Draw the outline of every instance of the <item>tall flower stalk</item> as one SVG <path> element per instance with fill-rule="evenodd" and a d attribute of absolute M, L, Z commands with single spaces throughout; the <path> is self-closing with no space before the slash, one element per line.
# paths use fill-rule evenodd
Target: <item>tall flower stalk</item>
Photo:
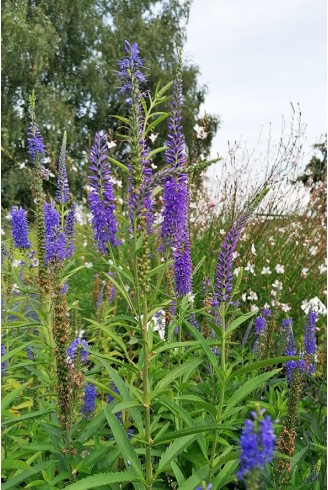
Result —
<path fill-rule="evenodd" d="M 90 170 L 91 174 L 88 178 L 90 183 L 91 191 L 89 195 L 89 202 L 92 215 L 92 224 L 94 231 L 95 238 L 97 242 L 98 248 L 102 253 L 107 253 L 109 244 L 114 247 L 120 244 L 116 236 L 117 232 L 117 224 L 114 212 L 116 207 L 112 181 L 111 182 L 110 170 L 108 160 L 106 140 L 106 135 L 100 135 L 100 133 L 96 133 L 95 138 L 94 145 L 92 146 L 90 158 L 91 162 Z"/>
<path fill-rule="evenodd" d="M 233 293 L 233 287 L 232 283 L 233 273 L 232 269 L 233 265 L 233 256 L 239 238 L 242 232 L 252 215 L 254 211 L 267 193 L 269 189 L 265 189 L 258 194 L 248 207 L 237 219 L 228 233 L 223 242 L 219 256 L 216 273 L 216 278 L 214 286 L 214 294 L 213 305 L 217 310 L 219 315 L 221 331 L 221 379 L 219 397 L 219 401 L 217 406 L 216 417 L 218 424 L 221 419 L 225 393 L 226 375 L 226 316 Z M 215 431 L 214 438 L 211 450 L 210 467 L 210 480 L 212 475 L 218 437 L 218 431 Z"/>
<path fill-rule="evenodd" d="M 188 224 L 188 204 L 189 200 L 188 185 L 188 178 L 187 173 L 181 173 L 178 175 L 171 175 L 166 178 L 164 185 L 164 204 L 162 230 L 162 238 L 164 245 L 172 248 L 174 261 L 175 290 L 178 297 L 191 292 L 192 284 L 191 276 L 192 272 L 192 266 L 190 248 L 190 242 Z M 167 151 L 165 153 L 165 157 L 168 167 L 172 169 L 183 168 L 186 166 L 185 146 L 181 123 L 182 98 L 182 60 L 180 54 L 176 78 L 174 83 L 168 127 Z"/>
<path fill-rule="evenodd" d="M 150 289 L 149 281 L 146 277 L 150 270 L 150 258 L 149 235 L 151 231 L 152 217 L 152 205 L 150 191 L 145 192 L 141 206 L 138 202 L 138 196 L 143 193 L 151 178 L 151 169 L 145 142 L 144 127 L 144 119 L 142 111 L 140 84 L 146 80 L 142 72 L 143 62 L 139 55 L 138 43 L 131 44 L 125 40 L 125 51 L 127 56 L 118 62 L 120 70 L 117 74 L 121 81 L 120 93 L 126 95 L 126 101 L 129 106 L 129 143 L 130 147 L 129 182 L 128 190 L 129 194 L 129 211 L 134 252 L 133 263 L 135 288 L 134 295 L 136 303 L 136 311 L 142 335 L 143 363 L 142 373 L 143 393 L 143 403 L 145 411 L 145 438 L 146 474 L 146 490 L 152 490 L 153 475 L 151 451 L 151 418 L 149 374 L 150 352 L 147 326 L 148 320 L 147 295 Z M 142 249 L 138 251 L 138 239 L 143 235 Z"/>
<path fill-rule="evenodd" d="M 44 169 L 42 162 L 45 154 L 45 149 L 42 137 L 39 129 L 36 124 L 35 107 L 36 98 L 33 90 L 32 93 L 29 97 L 30 124 L 28 132 L 28 151 L 35 165 L 35 176 L 34 185 L 36 209 L 37 241 L 39 263 L 38 268 L 38 281 L 40 293 L 40 297 L 44 300 L 46 294 L 49 290 L 48 275 L 45 260 L 45 238 L 44 215 L 44 205 L 45 199 L 43 189 L 42 177 Z"/>

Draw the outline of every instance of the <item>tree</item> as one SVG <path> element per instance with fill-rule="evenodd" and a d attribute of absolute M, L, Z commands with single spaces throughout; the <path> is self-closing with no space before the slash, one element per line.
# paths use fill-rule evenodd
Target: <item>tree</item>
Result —
<path fill-rule="evenodd" d="M 118 113 L 122 105 L 117 93 L 117 82 L 114 74 L 117 61 L 123 54 L 123 40 L 138 41 L 145 62 L 149 88 L 153 91 L 159 79 L 163 86 L 173 78 L 179 51 L 185 41 L 185 29 L 190 9 L 190 1 L 166 0 L 160 2 L 152 0 L 59 0 L 52 2 L 46 0 L 3 0 L 2 7 L 3 56 L 2 85 L 2 167 L 3 183 L 2 206 L 7 209 L 15 203 L 30 207 L 30 185 L 32 172 L 26 149 L 26 134 L 29 123 L 27 101 L 33 88 L 37 96 L 37 115 L 38 123 L 46 144 L 50 170 L 55 173 L 63 130 L 67 131 L 69 163 L 70 171 L 70 183 L 74 194 L 81 196 L 83 192 L 83 177 L 88 159 L 88 153 L 94 133 L 102 129 L 110 133 L 113 139 L 117 139 L 118 122 L 109 115 Z M 206 88 L 198 83 L 198 67 L 187 63 L 183 72 L 185 103 L 183 115 L 187 148 L 191 159 L 196 159 L 200 152 L 206 156 L 209 152 L 212 139 L 218 127 L 218 117 L 209 115 L 207 119 L 207 139 L 196 143 L 193 127 L 199 119 L 200 107 L 205 98 Z M 158 142 L 165 143 L 165 127 L 158 137 Z M 53 183 L 49 181 L 46 187 L 49 192 Z M 118 144 L 117 151 L 119 157 L 122 148 Z M 168 109 L 168 101 L 164 110 Z"/>
<path fill-rule="evenodd" d="M 297 179 L 305 185 L 309 185 L 312 187 L 319 182 L 326 182 L 327 172 L 327 135 L 323 135 L 320 142 L 313 145 L 313 148 L 315 152 L 311 158 L 310 162 L 305 166 L 305 172 Z"/>

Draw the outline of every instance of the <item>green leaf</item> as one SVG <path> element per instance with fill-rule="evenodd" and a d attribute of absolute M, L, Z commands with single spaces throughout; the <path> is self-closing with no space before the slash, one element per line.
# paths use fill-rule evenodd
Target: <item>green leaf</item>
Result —
<path fill-rule="evenodd" d="M 153 128 L 169 117 L 169 113 L 165 113 L 165 114 L 161 116 L 154 121 L 149 124 L 146 129 L 145 134 L 149 133 Z"/>
<path fill-rule="evenodd" d="M 139 401 L 135 400 L 133 400 L 129 401 L 120 403 L 117 403 L 112 411 L 113 414 L 120 412 L 124 410 L 129 410 L 130 408 L 137 407 L 142 407 L 142 406 Z"/>
<path fill-rule="evenodd" d="M 1 410 L 4 411 L 17 396 L 27 387 L 29 383 L 28 382 L 24 384 L 23 384 L 11 392 L 9 393 L 2 399 L 1 404 Z"/>
<path fill-rule="evenodd" d="M 128 118 L 125 118 L 121 116 L 117 115 L 111 115 L 109 116 L 119 120 L 125 124 L 129 126 L 130 124 L 130 122 Z"/>
<path fill-rule="evenodd" d="M 264 367 L 273 365 L 278 364 L 285 363 L 288 361 L 295 360 L 299 360 L 301 356 L 281 356 L 279 357 L 271 358 L 259 361 L 249 364 L 246 366 L 237 370 L 233 370 L 228 377 L 228 379 L 234 378 L 247 373 Z"/>
<path fill-rule="evenodd" d="M 133 482 L 140 481 L 132 472 L 128 471 L 123 472 L 101 473 L 84 478 L 70 485 L 65 486 L 65 489 L 74 490 L 91 490 L 95 488 L 116 483 Z"/>
<path fill-rule="evenodd" d="M 236 391 L 233 394 L 229 399 L 222 417 L 223 420 L 228 415 L 232 408 L 249 395 L 252 391 L 256 390 L 259 386 L 279 372 L 280 372 L 281 368 L 269 372 L 263 373 L 247 381 Z"/>
<path fill-rule="evenodd" d="M 20 351 L 24 349 L 28 346 L 29 346 L 31 342 L 25 342 L 25 343 L 14 349 L 10 350 L 5 354 L 2 356 L 1 357 L 1 362 L 4 362 L 14 356 Z"/>
<path fill-rule="evenodd" d="M 117 388 L 122 398 L 123 402 L 131 402 L 131 397 L 128 390 L 125 385 L 125 384 L 120 377 L 117 372 L 110 366 L 108 362 L 100 358 L 100 361 L 103 365 L 113 381 Z M 143 426 L 143 422 L 139 410 L 135 408 L 130 408 L 129 412 L 140 434 L 144 434 Z"/>
<path fill-rule="evenodd" d="M 235 459 L 235 460 L 230 461 L 220 470 L 219 474 L 213 481 L 213 486 L 215 489 L 219 489 L 224 488 L 225 485 L 234 480 L 235 480 L 236 476 L 235 477 L 236 470 L 239 464 L 239 459 Z"/>
<path fill-rule="evenodd" d="M 186 480 L 180 487 L 179 485 L 179 490 L 194 490 L 197 486 L 201 484 L 202 481 L 207 479 L 209 471 L 209 467 L 206 465 L 198 470 L 197 472 L 193 473 L 191 477 Z"/>
<path fill-rule="evenodd" d="M 203 424 L 198 426 L 194 424 L 194 426 L 183 429 L 179 429 L 178 431 L 166 433 L 166 434 L 154 440 L 153 446 L 157 445 L 174 440 L 183 436 L 191 435 L 206 432 L 226 429 L 231 430 L 235 430 L 229 425 L 212 424 L 208 423 L 207 425 Z"/>
<path fill-rule="evenodd" d="M 162 152 L 166 151 L 168 147 L 164 146 L 166 147 L 159 147 L 149 152 L 149 153 L 148 157 L 150 158 L 156 154 Z"/>
<path fill-rule="evenodd" d="M 37 411 L 22 415 L 18 417 L 12 418 L 6 420 L 6 426 L 19 423 L 23 420 L 29 419 L 32 418 L 36 418 L 49 413 L 53 412 L 53 410 L 51 409 L 46 409 L 38 411 Z"/>
<path fill-rule="evenodd" d="M 229 325 L 226 330 L 226 336 L 227 336 L 240 326 L 242 324 L 251 318 L 258 313 L 258 310 L 257 310 L 242 315 L 234 320 Z"/>
<path fill-rule="evenodd" d="M 164 389 L 176 379 L 180 377 L 189 372 L 191 376 L 194 371 L 203 360 L 199 358 L 195 358 L 191 360 L 173 370 L 160 381 L 157 384 L 153 392 L 152 398 L 156 398 Z"/>
<path fill-rule="evenodd" d="M 195 395 L 182 395 L 175 398 L 179 400 L 189 401 L 193 406 L 202 408 L 212 415 L 215 419 L 216 417 L 217 411 L 216 407 L 212 405 L 212 404 L 205 401 L 200 397 Z"/>
<path fill-rule="evenodd" d="M 214 371 L 218 374 L 219 369 L 218 365 L 218 361 L 216 357 L 210 348 L 208 344 L 200 332 L 184 318 L 182 317 L 183 322 L 188 328 L 195 338 L 199 341 L 202 348 L 205 354 L 213 367 Z"/>
<path fill-rule="evenodd" d="M 108 155 L 108 160 L 112 163 L 114 164 L 123 170 L 127 173 L 129 174 L 130 173 L 128 167 L 117 160 L 109 156 Z"/>
<path fill-rule="evenodd" d="M 18 484 L 22 482 L 26 482 L 27 479 L 36 474 L 39 473 L 45 469 L 49 466 L 50 462 L 48 461 L 49 462 L 44 462 L 31 467 L 31 469 L 20 473 L 14 477 L 11 477 L 10 480 L 6 481 L 7 482 L 1 484 L 1 490 L 8 490 L 12 488 L 18 489 Z"/>
<path fill-rule="evenodd" d="M 111 413 L 114 407 L 116 402 L 112 401 L 109 405 L 107 403 L 103 403 L 103 409 L 105 413 L 108 423 L 109 424 L 116 442 L 120 450 L 126 466 L 131 465 L 135 473 L 142 479 L 143 477 L 143 473 L 141 465 L 137 455 L 125 431 L 117 417 Z"/>
<path fill-rule="evenodd" d="M 193 435 L 188 435 L 175 440 L 167 449 L 163 454 L 160 460 L 155 476 L 156 477 L 163 471 L 168 464 L 172 460 L 187 448 L 191 444 L 198 438 L 198 434 L 191 434 Z"/>
<path fill-rule="evenodd" d="M 83 443 L 87 441 L 97 432 L 100 427 L 103 427 L 106 419 L 104 412 L 100 412 L 96 417 L 94 417 L 84 430 L 81 433 L 78 439 L 79 443 Z"/>

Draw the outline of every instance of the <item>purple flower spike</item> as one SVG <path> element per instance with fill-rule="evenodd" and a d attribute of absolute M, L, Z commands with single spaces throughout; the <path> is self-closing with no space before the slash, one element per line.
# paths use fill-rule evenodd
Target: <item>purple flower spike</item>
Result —
<path fill-rule="evenodd" d="M 282 320 L 282 331 L 285 331 L 286 329 L 287 328 L 292 327 L 293 321 L 293 319 L 289 317 Z"/>
<path fill-rule="evenodd" d="M 96 398 L 97 394 L 95 385 L 91 384 L 93 383 L 88 382 L 84 387 L 84 403 L 82 408 L 82 412 L 85 416 L 89 416 L 93 413 L 96 408 Z"/>
<path fill-rule="evenodd" d="M 59 158 L 58 169 L 58 179 L 57 184 L 56 201 L 62 203 L 66 203 L 69 199 L 69 187 L 67 175 L 66 162 L 66 131 L 64 134 L 62 146 Z"/>
<path fill-rule="evenodd" d="M 291 384 L 292 380 L 293 371 L 296 369 L 300 369 L 301 371 L 305 371 L 305 362 L 303 358 L 299 360 L 286 361 L 286 370 L 288 383 Z M 297 351 L 295 346 L 295 342 L 293 330 L 290 323 L 288 327 L 287 341 L 285 355 L 288 356 L 297 356 Z"/>
<path fill-rule="evenodd" d="M 317 313 L 313 311 L 311 311 L 307 314 L 306 319 L 306 321 L 304 337 L 304 345 L 305 353 L 308 355 L 312 355 L 316 353 L 316 347 L 315 332 L 317 317 Z"/>
<path fill-rule="evenodd" d="M 262 311 L 262 316 L 265 317 L 271 316 L 271 310 L 266 308 L 263 308 Z"/>
<path fill-rule="evenodd" d="M 124 49 L 128 56 L 118 61 L 119 68 L 120 70 L 116 72 L 117 76 L 122 79 L 122 83 L 121 87 L 119 91 L 120 94 L 127 92 L 129 96 L 126 100 L 128 103 L 131 102 L 131 93 L 133 86 L 134 81 L 139 84 L 145 82 L 146 79 L 144 75 L 141 70 L 143 67 L 143 61 L 141 57 L 140 59 L 139 52 L 138 43 L 133 43 L 132 45 L 125 39 L 124 45 Z"/>
<path fill-rule="evenodd" d="M 7 363 L 6 361 L 2 361 L 1 364 L 1 375 L 5 375 L 6 370 L 7 368 Z M 1 357 L 5 355 L 6 354 L 6 350 L 4 345 L 2 343 L 1 346 Z"/>
<path fill-rule="evenodd" d="M 238 474 L 238 478 L 243 480 L 247 474 L 256 468 L 262 468 L 266 462 L 270 462 L 272 459 L 276 437 L 274 433 L 270 416 L 266 416 L 263 420 L 257 421 L 257 415 L 254 411 L 252 415 L 255 420 L 247 419 L 243 428 L 240 443 L 241 448 L 240 461 L 241 466 Z"/>
<path fill-rule="evenodd" d="M 73 341 L 70 345 L 67 350 L 67 354 L 68 360 L 72 363 L 73 363 L 79 349 L 81 349 L 81 362 L 84 363 L 88 362 L 89 352 L 84 348 L 89 348 L 89 344 L 83 339 L 79 338 L 77 338 L 73 340 Z"/>
<path fill-rule="evenodd" d="M 166 180 L 164 186 L 164 208 L 163 213 L 162 236 L 164 245 L 171 246 L 173 250 L 175 283 L 175 289 L 178 296 L 181 296 L 190 292 L 192 287 L 192 268 L 188 222 L 188 203 L 189 199 L 187 183 L 187 174 L 182 173 L 177 177 L 169 176 Z M 181 65 L 178 69 L 177 77 L 174 83 L 171 105 L 171 111 L 168 124 L 168 138 L 166 143 L 168 148 L 165 154 L 166 161 L 169 167 L 174 168 L 182 168 L 186 166 L 185 147 L 181 123 L 182 92 Z"/>
<path fill-rule="evenodd" d="M 222 303 L 229 303 L 232 295 L 232 280 L 233 276 L 232 273 L 233 255 L 239 238 L 250 216 L 250 213 L 243 213 L 236 221 L 225 238 L 220 253 L 217 267 L 215 289 L 215 295 L 219 305 Z"/>
<path fill-rule="evenodd" d="M 92 221 L 95 236 L 99 250 L 103 253 L 107 252 L 108 243 L 115 247 L 120 244 L 116 237 L 117 229 L 117 224 L 114 212 L 115 208 L 113 186 L 110 176 L 110 170 L 107 161 L 106 135 L 101 135 L 96 132 L 94 144 L 91 150 L 90 159 L 92 163 L 90 169 L 92 175 L 88 177 L 90 182 L 91 190 L 89 197 L 90 208 L 93 216 Z"/>
<path fill-rule="evenodd" d="M 60 224 L 60 218 L 59 213 L 55 207 L 54 202 L 50 204 L 45 202 L 44 206 L 45 235 L 45 263 L 47 264 L 51 262 L 59 261 L 63 261 L 66 257 L 66 238 L 65 234 L 62 230 Z"/>
<path fill-rule="evenodd" d="M 75 203 L 72 203 L 72 205 L 66 216 L 65 221 L 65 225 L 64 230 L 66 237 L 66 258 L 71 258 L 74 252 L 75 230 Z"/>
<path fill-rule="evenodd" d="M 305 354 L 306 358 L 305 369 L 308 373 L 314 373 L 315 369 L 313 362 L 313 358 L 316 353 L 317 348 L 316 343 L 315 333 L 316 329 L 317 313 L 314 311 L 309 311 L 306 317 L 306 321 L 304 337 L 304 346 Z"/>
<path fill-rule="evenodd" d="M 31 124 L 28 131 L 28 149 L 29 153 L 34 160 L 36 160 L 39 155 L 42 158 L 45 154 L 45 149 L 42 137 L 38 127 L 33 123 L 31 123 Z"/>
<path fill-rule="evenodd" d="M 28 249 L 32 246 L 28 239 L 28 224 L 26 216 L 27 212 L 20 207 L 14 206 L 11 211 L 12 227 L 12 233 L 15 244 L 16 247 L 26 249 Z"/>
<path fill-rule="evenodd" d="M 264 318 L 260 316 L 260 317 L 255 318 L 255 334 L 258 335 L 263 334 L 265 330 L 266 324 L 265 318 Z"/>

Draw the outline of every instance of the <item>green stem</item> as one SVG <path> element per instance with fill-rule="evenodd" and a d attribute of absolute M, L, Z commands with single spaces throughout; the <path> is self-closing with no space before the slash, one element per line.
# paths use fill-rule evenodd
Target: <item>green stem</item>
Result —
<path fill-rule="evenodd" d="M 147 490 L 152 490 L 152 472 L 151 449 L 151 445 L 152 441 L 151 437 L 150 420 L 150 410 L 149 387 L 149 351 L 148 338 L 147 325 L 148 321 L 147 314 L 147 302 L 146 297 L 144 297 L 143 314 L 143 323 L 142 327 L 143 339 L 144 363 L 143 368 L 143 387 L 144 397 L 145 419 L 146 450 L 146 486 Z"/>
<path fill-rule="evenodd" d="M 221 422 L 222 411 L 224 400 L 225 393 L 226 371 L 225 346 L 226 341 L 225 322 L 225 306 L 223 303 L 222 307 L 221 316 L 222 327 L 221 325 L 222 336 L 221 359 L 221 366 L 222 378 L 220 388 L 220 392 L 219 403 L 217 408 L 216 419 L 217 423 Z M 216 430 L 214 436 L 211 452 L 210 465 L 210 472 L 209 481 L 211 481 L 213 472 L 214 459 L 216 454 L 216 449 L 218 438 L 218 430 Z"/>

